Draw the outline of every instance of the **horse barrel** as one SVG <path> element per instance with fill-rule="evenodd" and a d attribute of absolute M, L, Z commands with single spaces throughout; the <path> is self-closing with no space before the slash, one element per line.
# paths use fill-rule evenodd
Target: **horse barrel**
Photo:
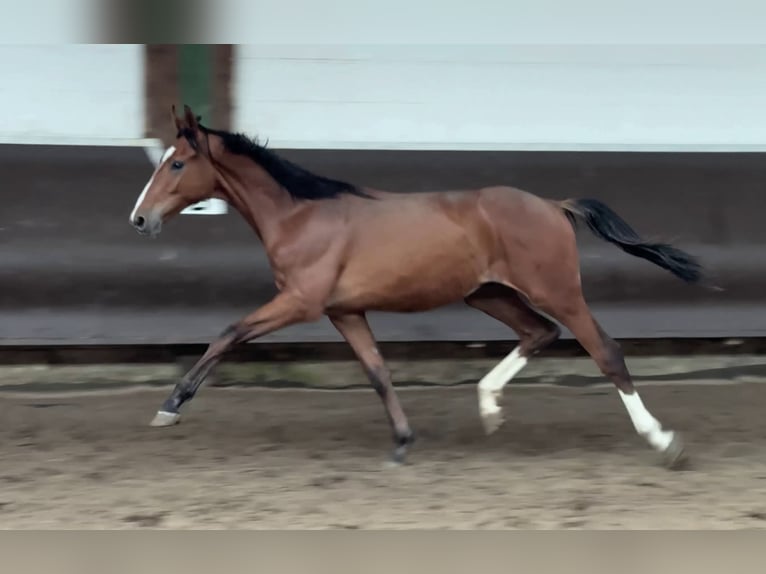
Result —
<path fill-rule="evenodd" d="M 128 216 L 152 169 L 142 148 L 117 148 L 0 145 L 4 203 L 0 223 L 0 313 L 0 342 L 4 345 L 80 345 L 206 343 L 230 323 L 267 300 L 275 291 L 265 255 L 254 235 L 237 214 L 177 217 L 154 242 L 138 236 L 128 223 Z M 600 322 L 613 336 L 623 338 L 705 337 L 749 337 L 766 335 L 766 227 L 761 223 L 766 163 L 760 154 L 493 152 L 286 150 L 282 155 L 317 172 L 378 188 L 410 192 L 501 184 L 513 185 L 549 198 L 594 197 L 606 202 L 644 236 L 670 240 L 699 256 L 723 291 L 686 285 L 662 270 L 593 237 L 584 227 L 578 234 L 585 294 Z M 515 339 L 514 333 L 478 312 L 460 305 L 415 315 L 371 314 L 371 323 L 380 341 L 464 340 L 469 341 Z M 264 338 L 274 342 L 320 342 L 341 340 L 325 318 L 316 323 L 294 326 Z"/>

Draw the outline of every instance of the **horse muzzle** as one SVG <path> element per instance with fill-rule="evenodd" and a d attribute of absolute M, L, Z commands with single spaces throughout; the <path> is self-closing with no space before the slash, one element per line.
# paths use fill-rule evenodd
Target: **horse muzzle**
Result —
<path fill-rule="evenodd" d="M 133 217 L 130 223 L 136 230 L 139 234 L 154 237 L 160 233 L 162 226 L 162 218 L 157 214 L 150 213 L 148 216 L 138 214 Z"/>

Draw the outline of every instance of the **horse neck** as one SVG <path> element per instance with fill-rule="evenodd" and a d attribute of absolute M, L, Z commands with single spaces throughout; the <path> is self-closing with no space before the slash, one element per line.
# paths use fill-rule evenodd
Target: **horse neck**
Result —
<path fill-rule="evenodd" d="M 253 229 L 267 248 L 277 240 L 282 223 L 296 208 L 295 202 L 276 180 L 261 167 L 248 158 L 226 153 L 221 159 L 216 159 L 220 192 L 224 199 L 237 210 Z"/>

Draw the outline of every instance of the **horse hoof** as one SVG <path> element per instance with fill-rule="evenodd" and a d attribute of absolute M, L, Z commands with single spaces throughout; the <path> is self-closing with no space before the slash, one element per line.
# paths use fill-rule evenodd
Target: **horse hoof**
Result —
<path fill-rule="evenodd" d="M 404 464 L 406 459 L 407 451 L 408 450 L 406 445 L 402 445 L 394 449 L 390 461 L 393 466 L 400 466 Z"/>
<path fill-rule="evenodd" d="M 663 453 L 663 460 L 666 467 L 671 470 L 677 470 L 683 468 L 688 461 L 685 451 L 684 445 L 679 433 L 674 432 L 672 441 L 668 446 Z"/>
<path fill-rule="evenodd" d="M 153 419 L 150 424 L 150 426 L 155 427 L 163 427 L 172 426 L 179 423 L 180 418 L 180 414 L 164 411 L 158 411 Z"/>
<path fill-rule="evenodd" d="M 407 442 L 397 445 L 393 451 L 389 462 L 390 462 L 392 466 L 401 466 L 405 464 L 407 455 L 410 447 L 412 443 L 412 438 L 408 438 Z"/>
<path fill-rule="evenodd" d="M 497 431 L 502 425 L 504 421 L 502 410 L 498 409 L 497 411 L 486 412 L 482 413 L 482 423 L 486 434 L 490 435 Z"/>

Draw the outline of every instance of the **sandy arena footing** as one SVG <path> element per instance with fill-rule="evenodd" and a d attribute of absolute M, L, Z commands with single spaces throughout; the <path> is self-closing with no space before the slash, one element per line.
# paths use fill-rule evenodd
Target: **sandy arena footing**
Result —
<path fill-rule="evenodd" d="M 289 528 L 611 528 L 700 529 L 763 528 L 766 524 L 766 430 L 763 420 L 766 385 L 754 382 L 699 384 L 642 384 L 644 402 L 665 425 L 683 433 L 692 462 L 690 469 L 676 473 L 660 467 L 658 457 L 635 432 L 612 387 L 507 387 L 504 397 L 507 421 L 495 435 L 485 437 L 478 416 L 475 386 L 400 390 L 401 401 L 419 438 L 405 467 L 391 468 L 385 464 L 390 450 L 390 434 L 382 407 L 372 390 L 338 391 L 204 388 L 186 410 L 181 424 L 171 428 L 151 428 L 147 425 L 168 390 L 143 390 L 51 396 L 39 393 L 0 396 L 3 415 L 0 430 L 0 524 L 5 529 L 30 528 Z"/>

